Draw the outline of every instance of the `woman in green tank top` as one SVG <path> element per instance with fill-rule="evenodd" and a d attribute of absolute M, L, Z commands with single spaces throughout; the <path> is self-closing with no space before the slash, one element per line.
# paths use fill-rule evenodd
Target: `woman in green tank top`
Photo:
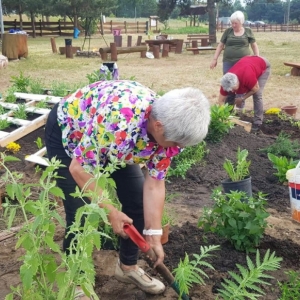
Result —
<path fill-rule="evenodd" d="M 246 27 L 246 28 L 243 27 L 244 21 L 244 15 L 241 11 L 237 11 L 232 14 L 230 18 L 231 22 L 231 28 L 226 29 L 221 38 L 220 42 L 217 47 L 212 61 L 209 67 L 212 69 L 216 67 L 218 58 L 223 49 L 224 50 L 223 57 L 223 74 L 227 73 L 228 70 L 238 61 L 243 57 L 251 54 L 249 47 L 250 44 L 254 55 L 259 56 L 259 50 L 255 39 L 253 33 L 251 29 Z"/>

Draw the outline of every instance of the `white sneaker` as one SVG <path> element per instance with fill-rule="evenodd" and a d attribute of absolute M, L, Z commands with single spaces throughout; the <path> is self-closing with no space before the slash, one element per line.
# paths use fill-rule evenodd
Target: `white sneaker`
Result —
<path fill-rule="evenodd" d="M 151 294 L 160 294 L 164 292 L 165 288 L 164 284 L 160 281 L 148 275 L 143 269 L 139 268 L 137 270 L 123 271 L 120 266 L 120 262 L 118 262 L 116 266 L 115 273 L 115 277 L 118 281 L 126 283 L 131 283 L 139 287 L 141 290 Z"/>

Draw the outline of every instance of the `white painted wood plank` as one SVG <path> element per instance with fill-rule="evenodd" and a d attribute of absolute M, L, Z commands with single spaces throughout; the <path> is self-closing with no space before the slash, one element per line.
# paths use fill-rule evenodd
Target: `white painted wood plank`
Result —
<path fill-rule="evenodd" d="M 4 131 L 0 131 L 0 139 L 8 135 L 9 133 Z"/>
<path fill-rule="evenodd" d="M 14 93 L 17 98 L 25 99 L 27 100 L 42 101 L 46 100 L 47 103 L 54 103 L 54 104 L 59 102 L 62 98 L 63 97 L 59 97 L 48 95 L 33 94 L 23 93 L 16 92 Z"/>

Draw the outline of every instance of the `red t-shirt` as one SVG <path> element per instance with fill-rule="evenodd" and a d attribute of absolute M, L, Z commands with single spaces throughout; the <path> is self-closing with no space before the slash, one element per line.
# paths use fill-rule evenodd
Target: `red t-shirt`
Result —
<path fill-rule="evenodd" d="M 238 78 L 239 82 L 239 89 L 233 93 L 240 94 L 244 94 L 250 91 L 254 87 L 257 82 L 259 77 L 265 72 L 267 66 L 265 60 L 258 56 L 245 56 L 238 61 L 234 66 L 230 68 L 228 72 L 235 74 Z M 226 92 L 221 86 L 220 91 L 220 95 L 226 96 L 230 93 Z"/>

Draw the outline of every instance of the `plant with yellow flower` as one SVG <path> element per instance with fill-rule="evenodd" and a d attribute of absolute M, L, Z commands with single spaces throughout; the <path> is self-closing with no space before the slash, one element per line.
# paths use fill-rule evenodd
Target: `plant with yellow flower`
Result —
<path fill-rule="evenodd" d="M 20 151 L 21 147 L 18 143 L 12 142 L 10 142 L 6 147 L 7 150 L 11 152 L 16 153 L 19 151 Z"/>

